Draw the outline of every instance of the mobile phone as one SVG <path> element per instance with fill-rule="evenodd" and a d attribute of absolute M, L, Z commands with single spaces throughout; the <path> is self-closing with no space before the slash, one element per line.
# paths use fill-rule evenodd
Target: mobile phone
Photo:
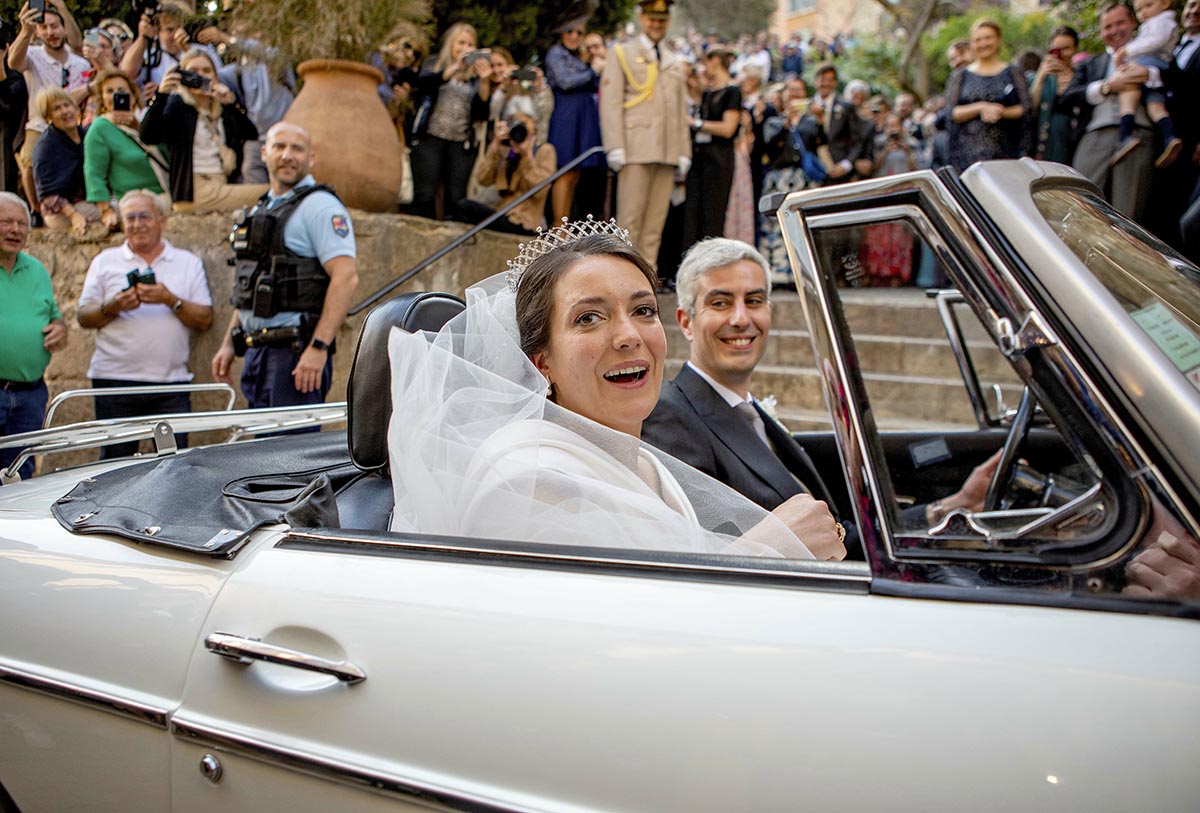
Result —
<path fill-rule="evenodd" d="M 127 290 L 139 284 L 152 285 L 156 284 L 156 277 L 154 272 L 149 270 L 144 273 L 137 269 L 127 272 L 126 277 L 128 285 Z"/>
<path fill-rule="evenodd" d="M 115 111 L 131 111 L 131 95 L 126 92 L 118 91 L 113 93 L 112 102 L 112 109 Z"/>
<path fill-rule="evenodd" d="M 491 49 L 480 49 L 471 52 L 466 55 L 463 60 L 463 64 L 466 66 L 473 66 L 475 62 L 481 59 L 485 60 L 490 59 Z"/>
<path fill-rule="evenodd" d="M 46 0 L 29 0 L 30 9 L 38 13 L 34 18 L 34 22 L 39 23 L 44 23 L 45 19 Z"/>
<path fill-rule="evenodd" d="M 1063 56 L 1061 48 L 1050 48 L 1047 54 L 1061 60 Z"/>
<path fill-rule="evenodd" d="M 99 47 L 100 35 L 97 29 L 90 29 L 84 33 L 84 44 L 95 48 Z"/>
<path fill-rule="evenodd" d="M 211 85 L 211 79 L 193 71 L 179 69 L 180 84 L 184 87 L 206 91 L 210 89 Z"/>

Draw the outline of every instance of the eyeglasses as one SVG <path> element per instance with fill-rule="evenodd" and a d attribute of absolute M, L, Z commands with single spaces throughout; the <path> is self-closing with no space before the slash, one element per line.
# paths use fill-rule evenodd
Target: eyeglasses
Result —
<path fill-rule="evenodd" d="M 61 88 L 67 88 L 69 84 L 70 77 L 69 70 L 66 66 L 61 69 Z"/>
<path fill-rule="evenodd" d="M 122 214 L 122 220 L 127 223 L 142 222 L 151 222 L 157 219 L 155 213 L 143 212 L 131 212 Z"/>

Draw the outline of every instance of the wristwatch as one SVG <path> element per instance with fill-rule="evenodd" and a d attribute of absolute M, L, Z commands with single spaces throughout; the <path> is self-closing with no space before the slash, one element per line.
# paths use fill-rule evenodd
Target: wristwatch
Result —
<path fill-rule="evenodd" d="M 1103 81 L 1100 86 L 1100 91 L 1102 96 L 1106 97 L 1111 95 L 1111 87 L 1108 81 Z"/>
<path fill-rule="evenodd" d="M 310 345 L 315 349 L 328 352 L 330 348 L 329 344 L 315 337 L 311 340 Z"/>
<path fill-rule="evenodd" d="M 184 304 L 184 300 L 182 298 L 178 298 L 175 302 L 171 307 L 172 311 L 177 313 L 183 308 Z"/>

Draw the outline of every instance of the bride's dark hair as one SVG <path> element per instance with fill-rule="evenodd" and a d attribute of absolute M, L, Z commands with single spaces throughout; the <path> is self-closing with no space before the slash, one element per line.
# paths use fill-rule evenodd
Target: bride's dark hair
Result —
<path fill-rule="evenodd" d="M 550 340 L 550 328 L 554 312 L 554 296 L 557 281 L 579 261 L 592 256 L 610 256 L 631 262 L 645 276 L 653 289 L 658 289 L 659 282 L 655 271 L 649 262 L 634 248 L 618 237 L 607 234 L 590 235 L 555 248 L 532 261 L 523 273 L 517 290 L 515 303 L 516 321 L 519 332 L 521 350 L 529 357 L 545 349 Z"/>

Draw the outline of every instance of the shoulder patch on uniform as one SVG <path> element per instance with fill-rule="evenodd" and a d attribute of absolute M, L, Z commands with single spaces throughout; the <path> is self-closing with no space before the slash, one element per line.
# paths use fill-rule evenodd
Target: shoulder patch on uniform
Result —
<path fill-rule="evenodd" d="M 350 228 L 348 219 L 345 215 L 337 214 L 332 216 L 331 222 L 333 230 L 339 237 L 345 237 L 349 234 Z"/>

